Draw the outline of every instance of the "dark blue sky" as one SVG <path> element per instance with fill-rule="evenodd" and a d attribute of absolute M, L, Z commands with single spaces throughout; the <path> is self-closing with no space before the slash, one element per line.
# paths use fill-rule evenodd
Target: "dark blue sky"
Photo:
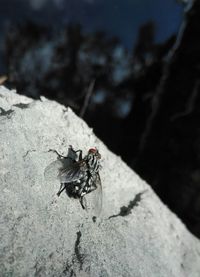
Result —
<path fill-rule="evenodd" d="M 79 6 L 79 17 L 76 16 L 77 9 L 77 5 L 70 5 L 70 12 L 66 12 L 68 18 L 73 21 L 75 19 L 83 23 L 87 30 L 92 31 L 97 29 L 102 30 L 106 30 L 108 34 L 111 34 L 119 36 L 127 47 L 130 47 L 136 39 L 139 27 L 146 22 L 152 20 L 156 23 L 156 41 L 160 42 L 168 38 L 172 34 L 177 32 L 182 18 L 183 10 L 183 6 L 179 4 L 174 0 L 128 0 L 124 1 L 120 0 L 99 0 L 95 6 L 95 4 L 91 5 Z M 83 2 L 78 0 L 74 2 Z"/>
<path fill-rule="evenodd" d="M 119 37 L 124 45 L 129 48 L 131 47 L 137 36 L 139 26 L 150 20 L 155 21 L 156 27 L 156 39 L 158 43 L 168 38 L 171 34 L 176 33 L 180 25 L 183 12 L 183 6 L 179 4 L 174 0 L 99 0 L 0 0 L 0 32 L 9 21 L 18 22 L 27 19 L 42 23 L 46 23 L 53 26 L 69 22 L 78 22 L 82 24 L 84 29 L 88 31 L 103 30 L 109 35 L 115 35 Z"/>

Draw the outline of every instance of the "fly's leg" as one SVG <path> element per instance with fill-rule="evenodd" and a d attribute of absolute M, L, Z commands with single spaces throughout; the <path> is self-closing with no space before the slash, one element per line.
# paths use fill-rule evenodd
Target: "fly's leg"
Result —
<path fill-rule="evenodd" d="M 83 154 L 82 150 L 77 150 L 75 151 L 71 145 L 69 147 L 70 149 L 75 155 L 79 152 L 78 160 L 81 161 L 83 159 L 83 155 L 82 152 Z"/>
<path fill-rule="evenodd" d="M 87 192 L 88 193 L 89 193 L 97 189 L 97 187 L 94 183 L 92 186 L 88 187 Z"/>
<path fill-rule="evenodd" d="M 78 150 L 74 152 L 78 153 L 79 151 L 79 161 L 82 160 L 82 150 Z"/>
<path fill-rule="evenodd" d="M 75 150 L 72 151 L 76 154 L 79 152 L 79 156 L 78 159 L 79 161 L 82 160 L 82 150 L 73 151 Z"/>
<path fill-rule="evenodd" d="M 59 197 L 61 193 L 65 190 L 66 186 L 65 188 L 65 183 L 61 183 L 60 189 L 59 190 L 57 194 L 58 198 Z"/>
<path fill-rule="evenodd" d="M 81 196 L 81 198 L 79 200 L 81 205 L 83 209 L 86 209 L 86 202 L 84 196 L 85 195 Z"/>
<path fill-rule="evenodd" d="M 73 163 L 75 161 L 72 157 L 64 156 L 57 152 L 57 150 L 51 149 L 49 149 L 48 152 L 52 152 L 57 154 L 59 160 L 60 159 L 68 159 L 72 161 Z"/>
<path fill-rule="evenodd" d="M 60 154 L 55 150 L 53 149 L 49 149 L 48 152 L 51 152 L 56 153 L 59 158 L 63 158 L 65 159 L 68 158 Z"/>

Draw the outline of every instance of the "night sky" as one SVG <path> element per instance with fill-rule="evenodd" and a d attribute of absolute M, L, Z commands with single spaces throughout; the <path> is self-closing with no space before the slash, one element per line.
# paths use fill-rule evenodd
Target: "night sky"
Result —
<path fill-rule="evenodd" d="M 118 36 L 125 47 L 131 48 L 136 39 L 139 27 L 146 22 L 151 20 L 155 22 L 156 30 L 156 41 L 161 42 L 169 37 L 172 33 L 177 33 L 183 14 L 183 5 L 174 0 L 128 0 L 124 1 L 120 0 L 54 0 L 0 0 L 1 7 L 0 10 L 0 24 L 1 40 L 2 42 L 3 31 L 10 22 L 20 22 L 26 19 L 54 26 L 58 26 L 70 22 L 77 22 L 82 24 L 84 30 L 90 32 L 98 30 L 104 31 L 109 35 L 114 36 Z"/>

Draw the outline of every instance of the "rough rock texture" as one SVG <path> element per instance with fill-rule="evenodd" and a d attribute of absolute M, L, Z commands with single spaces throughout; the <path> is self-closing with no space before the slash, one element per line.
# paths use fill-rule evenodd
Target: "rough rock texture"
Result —
<path fill-rule="evenodd" d="M 176 277 L 200 276 L 200 242 L 190 234 L 180 220 L 165 207 L 147 184 L 138 177 L 121 159 L 110 152 L 95 136 L 90 128 L 69 109 L 54 102 L 44 99 L 37 101 L 16 94 L 0 86 L 0 183 L 1 187 L 0 200 L 1 217 L 0 222 L 0 268 L 1 276 L 130 276 Z M 101 215 L 95 221 L 91 214 L 82 209 L 78 200 L 70 199 L 65 193 L 59 198 L 55 195 L 59 188 L 59 182 L 47 182 L 44 177 L 44 170 L 53 161 L 57 159 L 56 154 L 47 150 L 54 149 L 66 155 L 68 144 L 83 150 L 85 154 L 89 147 L 97 146 L 103 158 L 101 176 L 103 188 L 103 206 Z M 88 197 L 92 197 L 92 192 Z"/>

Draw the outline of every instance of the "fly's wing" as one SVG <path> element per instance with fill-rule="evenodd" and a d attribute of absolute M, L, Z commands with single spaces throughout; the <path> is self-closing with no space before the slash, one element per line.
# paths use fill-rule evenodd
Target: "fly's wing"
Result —
<path fill-rule="evenodd" d="M 61 183 L 70 183 L 75 182 L 83 178 L 84 174 L 84 168 L 81 167 L 80 163 L 76 162 L 67 167 L 62 169 L 59 174 L 59 178 Z"/>
<path fill-rule="evenodd" d="M 57 160 L 51 163 L 45 168 L 44 175 L 47 182 L 53 182 L 57 180 L 59 175 L 61 169 L 62 171 L 63 165 L 61 160 Z"/>
<path fill-rule="evenodd" d="M 55 181 L 60 179 L 60 172 L 65 168 L 69 168 L 73 163 L 74 162 L 70 159 L 66 158 L 64 159 L 59 159 L 55 161 L 54 161 L 47 166 L 44 171 L 44 174 L 46 181 L 51 182 Z"/>
<path fill-rule="evenodd" d="M 91 183 L 91 188 L 90 193 L 85 195 L 83 201 L 84 204 L 88 213 L 92 215 L 92 216 L 99 217 L 102 209 L 102 204 L 103 198 L 101 181 L 99 173 L 98 173 L 92 178 Z"/>

